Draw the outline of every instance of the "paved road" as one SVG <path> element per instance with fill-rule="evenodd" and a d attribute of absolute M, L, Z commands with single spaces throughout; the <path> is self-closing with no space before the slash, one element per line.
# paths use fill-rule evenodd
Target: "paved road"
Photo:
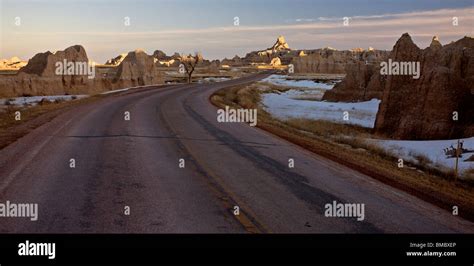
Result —
<path fill-rule="evenodd" d="M 286 232 L 311 233 L 350 232 L 358 233 L 407 232 L 474 232 L 474 223 L 453 216 L 448 212 L 329 160 L 318 156 L 256 128 L 241 123 L 217 123 L 216 108 L 210 104 L 208 99 L 212 92 L 224 87 L 261 79 L 263 74 L 241 79 L 213 84 L 181 85 L 122 93 L 66 112 L 23 138 L 0 151 L 0 203 L 37 203 L 39 207 L 38 221 L 33 222 L 26 218 L 0 217 L 0 232 L 149 232 L 192 232 L 196 233 L 245 232 Z M 365 204 L 365 220 L 360 222 L 353 218 L 324 217 L 325 204 L 333 202 Z M 288 169 L 288 158 L 295 158 L 295 168 Z M 233 206 L 240 206 L 240 216 L 233 215 Z M 130 111 L 131 121 L 125 121 L 123 114 Z M 76 168 L 70 168 L 70 158 L 75 158 Z M 185 162 L 185 168 L 178 167 L 181 157 Z M 130 206 L 130 215 L 125 215 L 125 206 Z"/>

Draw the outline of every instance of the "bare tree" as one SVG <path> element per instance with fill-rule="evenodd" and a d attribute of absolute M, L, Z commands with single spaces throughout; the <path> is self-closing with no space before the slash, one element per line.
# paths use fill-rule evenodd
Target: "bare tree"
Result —
<path fill-rule="evenodd" d="M 198 63 L 202 61 L 202 55 L 196 51 L 194 55 L 188 54 L 190 55 L 181 55 L 180 58 L 181 65 L 180 66 L 180 72 L 182 68 L 183 69 L 183 73 L 186 73 L 187 77 L 187 82 L 190 83 L 192 82 L 192 75 Z"/>

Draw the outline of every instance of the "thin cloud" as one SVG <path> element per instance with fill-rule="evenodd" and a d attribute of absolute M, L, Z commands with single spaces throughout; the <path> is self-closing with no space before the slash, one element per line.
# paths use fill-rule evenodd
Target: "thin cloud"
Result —
<path fill-rule="evenodd" d="M 117 35 L 131 36 L 148 35 L 170 35 L 193 34 L 205 34 L 220 33 L 224 32 L 233 33 L 253 31 L 284 30 L 299 30 L 322 29 L 336 29 L 341 27 L 343 23 L 314 23 L 316 19 L 307 19 L 299 18 L 294 21 L 307 23 L 302 24 L 259 26 L 239 26 L 217 27 L 198 29 L 179 29 L 156 31 L 129 31 L 97 32 L 93 31 L 81 32 L 15 32 L 15 34 L 28 35 L 88 35 L 92 36 Z M 405 25 L 415 27 L 419 25 L 427 26 L 434 25 L 440 25 L 440 19 L 447 21 L 451 19 L 451 16 L 457 16 L 462 18 L 464 24 L 474 27 L 474 8 L 466 8 L 464 9 L 444 9 L 433 11 L 426 11 L 395 14 L 389 14 L 365 16 L 358 16 L 350 17 L 351 21 L 349 26 L 356 27 L 375 27 L 395 25 Z M 343 17 L 339 18 L 318 18 L 317 20 L 334 21 L 342 21 Z M 384 21 L 379 21 L 374 25 L 372 19 L 384 19 Z"/>
<path fill-rule="evenodd" d="M 4 51 L 11 51 L 11 55 L 27 55 L 56 47 L 63 49 L 67 47 L 63 40 L 68 40 L 68 44 L 83 44 L 91 56 L 101 62 L 116 55 L 111 52 L 107 53 L 108 49 L 112 51 L 126 51 L 147 45 L 146 49 L 151 51 L 155 49 L 166 50 L 170 52 L 197 49 L 210 58 L 232 57 L 236 54 L 243 55 L 249 51 L 269 47 L 277 36 L 281 34 L 285 36 L 291 47 L 301 49 L 312 49 L 326 46 L 330 46 L 342 49 L 371 46 L 382 49 L 390 49 L 403 32 L 409 32 L 415 40 L 421 42 L 420 47 L 428 43 L 433 35 L 438 35 L 445 43 L 466 35 L 471 35 L 474 27 L 474 8 L 448 9 L 395 14 L 387 14 L 353 17 L 346 28 L 341 21 L 322 21 L 315 19 L 306 19 L 300 18 L 299 22 L 267 26 L 256 25 L 252 26 L 239 26 L 217 27 L 194 29 L 174 29 L 155 31 L 129 31 L 121 30 L 104 32 L 96 31 L 54 32 L 4 32 Z M 22 43 L 41 44 L 41 47 L 37 46 L 27 51 L 25 46 L 18 46 L 18 42 Z M 459 17 L 459 26 L 452 26 L 452 19 L 455 16 Z"/>

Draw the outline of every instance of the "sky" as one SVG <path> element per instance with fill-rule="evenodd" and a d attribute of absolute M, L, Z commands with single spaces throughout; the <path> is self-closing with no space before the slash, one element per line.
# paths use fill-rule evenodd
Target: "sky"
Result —
<path fill-rule="evenodd" d="M 119 54 L 142 48 L 151 55 L 157 48 L 168 54 L 202 52 L 205 58 L 214 59 L 230 58 L 235 55 L 244 56 L 247 52 L 264 49 L 271 46 L 279 35 L 283 35 L 292 49 L 313 49 L 330 46 L 340 50 L 360 47 L 390 50 L 401 35 L 407 31 L 421 49 L 428 46 L 434 34 L 439 36 L 441 43 L 445 44 L 466 36 L 474 36 L 474 0 L 320 0 L 112 0 L 0 0 L 0 58 L 18 57 L 28 59 L 40 52 L 62 50 L 77 43 L 84 46 L 90 59 L 102 63 Z M 453 17 L 457 17 L 458 24 L 453 26 Z M 344 17 L 348 18 L 349 25 L 344 25 Z"/>

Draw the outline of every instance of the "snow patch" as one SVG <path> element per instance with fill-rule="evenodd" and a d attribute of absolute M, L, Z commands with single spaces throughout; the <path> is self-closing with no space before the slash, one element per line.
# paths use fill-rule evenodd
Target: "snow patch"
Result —
<path fill-rule="evenodd" d="M 451 147 L 457 148 L 457 140 L 435 140 L 419 141 L 397 140 L 384 140 L 370 139 L 369 141 L 374 143 L 395 155 L 406 160 L 417 161 L 416 155 L 424 155 L 432 161 L 431 166 L 441 165 L 447 168 L 454 169 L 455 162 L 455 158 L 447 158 L 443 150 L 443 149 Z M 462 172 L 470 168 L 474 168 L 474 162 L 468 162 L 464 161 L 472 155 L 474 155 L 474 153 L 464 153 L 460 159 L 459 157 L 459 171 Z M 464 142 L 463 148 L 474 151 L 474 137 L 462 139 L 460 140 Z"/>
<path fill-rule="evenodd" d="M 279 86 L 298 87 L 309 88 L 318 89 L 329 90 L 333 88 L 335 84 L 331 84 L 309 80 L 296 80 L 286 79 L 289 77 L 284 75 L 279 75 L 273 74 L 266 78 L 261 81 L 266 82 Z"/>
<path fill-rule="evenodd" d="M 265 110 L 274 116 L 281 119 L 300 118 L 319 120 L 325 120 L 338 123 L 343 123 L 359 125 L 364 127 L 373 128 L 380 101 L 376 98 L 369 101 L 353 103 L 333 102 L 311 101 L 298 99 L 298 97 L 308 92 L 308 90 L 297 90 L 293 89 L 282 93 L 267 93 L 262 95 L 262 103 Z M 349 121 L 343 120 L 345 111 L 349 112 Z"/>
<path fill-rule="evenodd" d="M 131 89 L 133 88 L 123 88 L 125 89 L 120 89 L 109 91 L 107 91 L 99 94 L 103 95 L 115 93 L 126 91 L 130 90 Z"/>
<path fill-rule="evenodd" d="M 35 96 L 23 97 L 19 97 L 4 99 L 0 99 L 0 105 L 6 105 L 7 103 L 11 105 L 19 106 L 30 105 L 35 105 L 43 99 L 45 99 L 51 102 L 53 102 L 56 100 L 68 101 L 76 99 L 80 99 L 82 98 L 89 97 L 89 95 L 54 95 L 50 96 Z"/>
<path fill-rule="evenodd" d="M 210 83 L 217 82 L 227 81 L 231 79 L 227 77 L 208 77 L 201 80 L 198 80 L 198 83 L 206 82 L 207 83 L 212 82 Z"/>

